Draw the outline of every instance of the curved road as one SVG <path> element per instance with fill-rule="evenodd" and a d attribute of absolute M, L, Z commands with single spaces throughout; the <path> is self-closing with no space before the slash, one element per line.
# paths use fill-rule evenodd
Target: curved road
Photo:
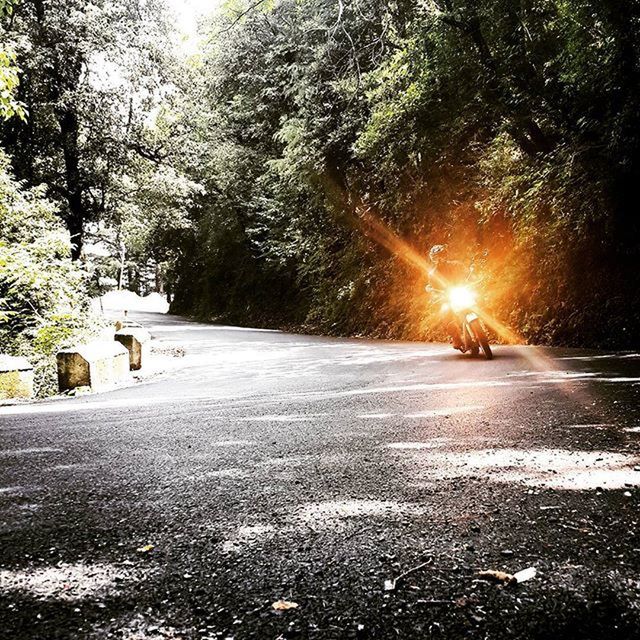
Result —
<path fill-rule="evenodd" d="M 464 358 L 445 345 L 322 338 L 200 324 L 169 316 L 137 314 L 161 346 L 183 345 L 187 354 L 169 372 L 109 393 L 0 409 L 0 637 L 13 638 L 112 638 L 132 640 L 179 638 L 637 638 L 640 621 L 640 408 L 640 355 L 498 346 L 494 362 Z M 529 582 L 505 587 L 478 579 L 479 570 L 514 572 L 533 566 L 538 572 Z M 298 606 L 277 612 L 272 605 L 281 599 Z"/>

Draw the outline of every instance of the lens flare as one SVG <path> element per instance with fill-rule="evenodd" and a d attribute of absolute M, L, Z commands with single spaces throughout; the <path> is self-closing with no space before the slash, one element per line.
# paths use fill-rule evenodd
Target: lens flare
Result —
<path fill-rule="evenodd" d="M 453 312 L 458 312 L 473 307 L 476 303 L 476 297 L 474 293 L 470 288 L 463 286 L 457 286 L 459 287 L 454 287 L 449 290 L 448 295 Z"/>
<path fill-rule="evenodd" d="M 338 171 L 327 171 L 319 177 L 324 186 L 326 195 L 337 211 L 341 212 L 350 225 L 362 232 L 365 236 L 386 249 L 393 255 L 415 268 L 426 276 L 430 270 L 429 262 L 414 248 L 406 241 L 398 236 L 379 216 L 375 214 L 373 206 L 365 203 L 360 197 L 349 190 L 342 177 L 338 178 Z M 486 324 L 498 337 L 501 342 L 511 344 L 522 344 L 527 342 L 522 337 L 481 308 L 475 306 L 474 310 Z M 437 284 L 443 289 L 447 289 L 448 283 L 441 281 Z"/>
<path fill-rule="evenodd" d="M 349 188 L 343 175 L 336 169 L 328 169 L 317 177 L 324 186 L 325 195 L 332 204 L 342 220 L 407 264 L 412 266 L 426 277 L 430 270 L 430 263 L 406 241 L 398 236 L 375 212 L 373 206 L 365 203 L 359 195 Z M 526 339 L 491 315 L 484 309 L 476 304 L 473 309 L 485 324 L 497 337 L 502 344 L 526 344 Z M 534 370 L 548 372 L 558 370 L 558 364 L 543 348 L 531 346 L 522 350 L 522 354 Z M 580 388 L 570 379 L 557 387 L 566 395 L 571 397 L 576 404 L 583 407 L 592 405 L 592 399 L 589 392 Z M 439 282 L 439 288 L 446 290 L 447 282 Z"/>

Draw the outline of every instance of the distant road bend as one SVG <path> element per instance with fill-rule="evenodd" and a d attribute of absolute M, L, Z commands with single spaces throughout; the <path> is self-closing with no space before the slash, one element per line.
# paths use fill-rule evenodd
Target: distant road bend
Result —
<path fill-rule="evenodd" d="M 493 362 L 462 356 L 447 345 L 324 338 L 202 324 L 159 314 L 136 314 L 160 344 L 184 346 L 187 354 L 179 367 L 135 386 L 79 398 L 0 408 L 0 636 L 14 638 L 111 638 L 144 640 L 166 638 L 591 638 L 635 638 L 640 624 L 640 354 L 497 346 Z M 476 580 L 481 568 L 513 572 L 535 566 L 537 577 L 511 589 Z M 383 582 L 424 564 L 385 592 Z M 282 598 L 299 606 L 278 613 L 271 605 Z"/>

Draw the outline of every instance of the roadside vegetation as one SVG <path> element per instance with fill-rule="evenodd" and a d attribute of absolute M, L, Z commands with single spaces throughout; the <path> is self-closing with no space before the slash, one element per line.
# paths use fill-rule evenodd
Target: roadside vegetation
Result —
<path fill-rule="evenodd" d="M 0 149 L 0 352 L 26 357 L 34 367 L 34 389 L 37 396 L 50 395 L 57 390 L 55 355 L 58 350 L 77 341 L 88 340 L 99 331 L 100 322 L 89 313 L 88 276 L 80 264 L 71 260 L 72 245 L 71 240 L 59 216 L 56 204 L 46 197 L 47 186 L 28 187 L 17 181 L 13 175 L 9 157 Z M 0 119 L 18 118 L 23 123 L 27 123 L 27 112 L 24 104 L 17 97 L 21 70 L 16 63 L 16 53 L 10 48 L 3 45 L 0 49 Z M 0 3 L 0 14 L 11 15 L 9 3 Z"/>
<path fill-rule="evenodd" d="M 204 148 L 197 176 L 206 189 L 177 265 L 176 310 L 220 316 L 235 322 L 293 323 L 332 333 L 415 338 L 432 337 L 435 323 L 422 292 L 426 274 L 407 259 L 404 251 L 392 255 L 380 242 L 380 224 L 424 255 L 432 243 L 447 242 L 462 259 L 487 248 L 487 300 L 495 315 L 531 342 L 626 347 L 639 343 L 640 298 L 634 285 L 640 249 L 636 191 L 640 173 L 640 139 L 635 123 L 640 103 L 640 4 L 581 0 L 529 2 L 452 0 L 382 3 L 369 0 L 338 2 L 286 0 L 239 18 L 233 11 L 212 23 L 200 70 L 199 92 L 191 99 L 193 119 L 201 125 L 189 135 Z"/>
<path fill-rule="evenodd" d="M 34 366 L 36 395 L 45 396 L 57 391 L 55 355 L 58 350 L 75 342 L 89 339 L 100 330 L 100 322 L 89 313 L 87 274 L 78 263 L 71 260 L 71 243 L 68 234 L 56 213 L 55 205 L 43 196 L 44 188 L 25 189 L 10 175 L 7 157 L 0 153 L 0 337 L 1 351 L 26 357 Z"/>
<path fill-rule="evenodd" d="M 96 287 L 103 281 L 121 282 L 142 293 L 154 286 L 171 294 L 173 311 L 228 322 L 350 335 L 419 339 L 440 337 L 436 316 L 423 291 L 426 275 L 420 260 L 433 243 L 448 243 L 461 260 L 479 254 L 489 310 L 526 340 L 537 343 L 629 348 L 640 344 L 640 295 L 635 283 L 640 250 L 636 192 L 640 177 L 640 134 L 635 123 L 640 109 L 640 1 L 548 0 L 515 3 L 507 0 L 335 1 L 228 2 L 201 26 L 202 38 L 198 51 L 184 54 L 162 1 L 130 0 L 52 3 L 22 0 L 2 20 L 2 39 L 11 45 L 0 66 L 21 68 L 9 91 L 14 107 L 5 102 L 0 138 L 18 181 L 53 203 L 70 236 L 74 262 L 81 263 Z M 108 248 L 98 256 L 90 254 L 94 243 Z"/>

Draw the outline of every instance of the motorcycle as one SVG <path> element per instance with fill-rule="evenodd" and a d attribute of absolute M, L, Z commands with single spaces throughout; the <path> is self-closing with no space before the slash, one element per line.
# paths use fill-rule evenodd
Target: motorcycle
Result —
<path fill-rule="evenodd" d="M 455 316 L 461 329 L 462 343 L 460 349 L 462 353 L 470 352 L 472 356 L 478 356 L 481 348 L 486 359 L 491 360 L 493 355 L 485 329 L 480 318 L 475 310 L 477 299 L 475 291 L 467 285 L 462 285 L 449 288 L 445 293 L 447 300 L 443 305 L 441 312 L 445 313 L 451 310 Z"/>
<path fill-rule="evenodd" d="M 426 289 L 428 293 L 438 292 L 443 303 L 441 307 L 441 313 L 445 315 L 451 312 L 456 319 L 462 340 L 459 350 L 463 353 L 469 352 L 473 356 L 478 356 L 481 349 L 487 360 L 491 360 L 493 356 L 486 330 L 477 312 L 477 294 L 468 281 L 462 285 L 448 287 L 445 291 L 439 291 L 429 286 Z M 468 279 L 474 274 L 474 260 L 471 261 Z"/>

